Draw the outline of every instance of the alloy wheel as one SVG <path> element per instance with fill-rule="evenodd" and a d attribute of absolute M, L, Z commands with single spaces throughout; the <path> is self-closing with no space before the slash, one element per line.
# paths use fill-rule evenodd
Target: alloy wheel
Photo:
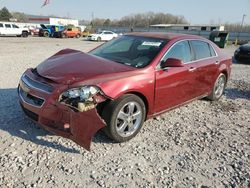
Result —
<path fill-rule="evenodd" d="M 216 98 L 220 98 L 220 97 L 223 93 L 225 87 L 226 81 L 224 76 L 220 76 L 218 80 L 217 81 L 215 88 L 215 96 Z"/>
<path fill-rule="evenodd" d="M 132 102 L 133 101 L 126 103 L 120 110 L 118 113 L 115 124 L 116 126 L 116 130 L 119 135 L 123 137 L 127 137 L 135 133 L 140 126 L 142 119 L 142 111 L 141 106 L 136 102 L 134 101 Z"/>

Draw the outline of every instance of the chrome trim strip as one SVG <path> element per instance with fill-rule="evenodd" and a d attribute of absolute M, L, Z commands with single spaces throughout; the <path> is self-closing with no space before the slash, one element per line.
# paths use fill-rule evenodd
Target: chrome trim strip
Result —
<path fill-rule="evenodd" d="M 43 102 L 41 106 L 37 106 L 33 104 L 31 104 L 27 102 L 26 102 L 21 93 L 22 91 L 19 90 L 21 89 L 20 86 L 18 86 L 18 93 L 21 100 L 25 103 L 34 107 L 38 108 L 42 108 L 45 102 L 45 99 L 37 96 L 29 93 L 29 95 L 36 97 L 42 100 L 43 100 Z"/>
<path fill-rule="evenodd" d="M 53 92 L 51 91 L 52 92 L 44 90 L 33 85 L 24 77 L 26 76 L 31 80 L 34 82 L 36 82 L 38 84 L 44 85 L 46 87 L 51 87 L 53 90 L 52 86 L 47 85 L 43 83 L 36 81 L 28 76 L 29 75 L 23 74 L 25 75 L 22 75 L 21 79 L 23 82 L 24 83 L 30 88 L 33 88 L 40 91 L 50 94 Z"/>

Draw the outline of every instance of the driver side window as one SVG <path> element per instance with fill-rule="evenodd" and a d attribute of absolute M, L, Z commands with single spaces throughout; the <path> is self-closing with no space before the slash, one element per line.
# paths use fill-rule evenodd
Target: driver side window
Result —
<path fill-rule="evenodd" d="M 188 42 L 189 41 L 181 41 L 183 42 L 178 42 L 174 44 L 174 45 L 165 55 L 163 59 L 163 61 L 165 61 L 169 58 L 173 58 L 182 60 L 185 63 L 190 62 L 192 59 L 191 51 L 190 46 Z"/>

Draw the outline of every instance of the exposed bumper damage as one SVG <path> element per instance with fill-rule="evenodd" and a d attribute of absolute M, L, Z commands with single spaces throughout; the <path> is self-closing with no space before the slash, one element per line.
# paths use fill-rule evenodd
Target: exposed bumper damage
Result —
<path fill-rule="evenodd" d="M 90 150 L 91 141 L 96 132 L 102 128 L 106 125 L 103 119 L 101 118 L 96 109 L 97 105 L 107 100 L 107 98 L 98 91 L 92 95 L 89 95 L 87 99 L 84 101 L 77 98 L 69 100 L 64 96 L 55 97 L 53 93 L 51 94 L 45 93 L 33 88 L 28 84 L 21 79 L 18 89 L 19 96 L 21 105 L 26 115 L 36 122 L 45 129 L 55 134 L 72 140 L 86 149 Z M 37 102 L 38 99 L 44 102 Z"/>

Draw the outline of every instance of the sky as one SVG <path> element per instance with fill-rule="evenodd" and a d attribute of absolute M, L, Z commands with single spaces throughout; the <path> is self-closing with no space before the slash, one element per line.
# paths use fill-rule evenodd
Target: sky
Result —
<path fill-rule="evenodd" d="M 11 11 L 17 11 L 37 15 L 55 15 L 65 17 L 69 17 L 77 19 L 91 20 L 93 14 L 95 18 L 103 18 L 118 19 L 124 16 L 132 14 L 148 12 L 150 11 L 157 12 L 170 13 L 174 15 L 183 15 L 190 24 L 220 24 L 228 22 L 231 23 L 240 23 L 244 14 L 246 14 L 244 24 L 250 24 L 250 0 L 105 0 L 107 1 L 99 0 L 50 0 L 50 4 L 42 8 L 41 6 L 45 0 L 0 0 L 0 8 L 5 6 Z"/>

